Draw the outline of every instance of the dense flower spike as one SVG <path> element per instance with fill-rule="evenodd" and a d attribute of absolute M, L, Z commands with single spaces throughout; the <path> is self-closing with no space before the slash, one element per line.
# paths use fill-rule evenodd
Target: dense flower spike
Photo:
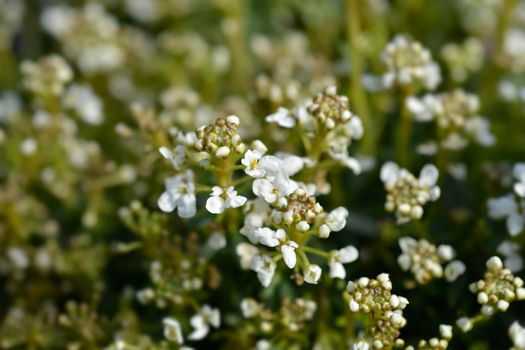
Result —
<path fill-rule="evenodd" d="M 385 87 L 401 86 L 402 87 L 416 87 L 421 86 L 429 90 L 435 89 L 441 80 L 441 76 L 439 67 L 432 59 L 431 53 L 419 43 L 399 34 L 387 46 L 382 56 L 383 60 L 387 67 L 387 71 L 383 76 L 383 83 Z"/>
<path fill-rule="evenodd" d="M 470 285 L 470 290 L 477 295 L 478 302 L 482 305 L 481 311 L 485 316 L 490 316 L 499 311 L 503 312 L 507 310 L 511 302 L 518 300 L 525 300 L 525 292 L 524 283 L 522 279 L 513 275 L 508 269 L 504 268 L 503 263 L 499 257 L 494 256 L 489 259 L 486 264 L 487 269 L 485 274 L 484 279 Z"/>
<path fill-rule="evenodd" d="M 366 329 L 363 339 L 354 345 L 354 348 L 361 349 L 379 349 L 397 347 L 403 346 L 404 342 L 400 337 L 400 329 L 406 325 L 406 320 L 403 316 L 403 311 L 408 304 L 408 299 L 391 293 L 392 285 L 388 274 L 382 273 L 374 279 L 363 277 L 348 283 L 345 298 L 347 301 L 351 312 L 367 314 L 370 316 L 370 324 Z"/>
<path fill-rule="evenodd" d="M 427 202 L 437 200 L 440 195 L 440 189 L 436 184 L 438 179 L 439 173 L 436 167 L 432 165 L 427 165 L 423 167 L 418 178 L 411 174 L 408 170 L 401 168 L 396 164 L 392 162 L 387 162 L 382 166 L 380 177 L 384 184 L 387 194 L 385 209 L 389 212 L 395 212 L 398 224 L 405 223 L 411 220 L 419 220 L 423 215 L 423 207 Z"/>
<path fill-rule="evenodd" d="M 455 252 L 451 246 L 447 245 L 441 245 L 437 247 L 424 239 L 418 241 L 410 237 L 399 238 L 399 245 L 403 253 L 398 258 L 398 263 L 404 271 L 410 270 L 413 274 L 418 283 L 424 284 L 428 283 L 431 279 L 442 277 L 444 272 L 442 264 L 448 262 L 454 258 Z M 460 261 L 456 261 L 445 268 L 445 275 L 449 281 L 455 280 L 462 272 L 460 267 L 452 265 L 462 264 Z M 447 268 L 454 271 L 446 272 Z"/>
<path fill-rule="evenodd" d="M 490 122 L 485 118 L 478 115 L 480 106 L 479 98 L 474 95 L 466 93 L 461 90 L 455 90 L 451 92 L 435 95 L 427 94 L 420 98 L 412 97 L 408 98 L 406 103 L 415 120 L 421 122 L 426 122 L 435 121 L 437 127 L 439 140 L 437 141 L 440 147 L 451 150 L 457 150 L 465 148 L 468 144 L 470 139 L 483 146 L 492 146 L 495 142 L 494 136 L 490 131 Z"/>

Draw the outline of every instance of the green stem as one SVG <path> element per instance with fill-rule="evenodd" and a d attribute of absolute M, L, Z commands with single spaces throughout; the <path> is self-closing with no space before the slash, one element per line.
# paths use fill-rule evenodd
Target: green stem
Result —
<path fill-rule="evenodd" d="M 376 155 L 376 145 L 377 135 L 373 126 L 369 111 L 367 99 L 362 81 L 363 63 L 363 58 L 362 51 L 360 47 L 360 18 L 359 13 L 361 0 L 346 0 L 346 4 L 347 34 L 350 51 L 351 71 L 350 79 L 351 87 L 350 97 L 355 105 L 357 113 L 362 120 L 366 133 L 362 143 L 362 150 L 367 154 Z"/>
<path fill-rule="evenodd" d="M 410 93 L 407 89 L 401 88 L 399 101 L 400 105 L 400 114 L 399 123 L 396 130 L 397 133 L 396 138 L 396 151 L 399 164 L 403 167 L 410 169 L 411 161 L 411 155 L 412 151 L 411 147 L 412 131 L 412 121 L 411 116 L 406 106 L 406 100 Z"/>

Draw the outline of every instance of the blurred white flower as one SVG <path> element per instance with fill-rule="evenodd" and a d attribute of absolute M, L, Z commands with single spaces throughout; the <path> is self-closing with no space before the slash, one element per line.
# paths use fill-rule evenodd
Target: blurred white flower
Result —
<path fill-rule="evenodd" d="M 169 160 L 172 164 L 175 170 L 180 170 L 182 165 L 184 162 L 186 158 L 185 147 L 182 145 L 177 145 L 173 151 L 172 151 L 166 147 L 161 147 L 160 146 L 159 151 L 164 158 Z"/>
<path fill-rule="evenodd" d="M 294 127 L 296 123 L 295 119 L 288 109 L 281 107 L 279 107 L 278 111 L 266 117 L 265 120 L 270 123 L 276 123 L 280 126 L 286 128 L 292 128 Z"/>
<path fill-rule="evenodd" d="M 188 340 L 201 340 L 206 337 L 210 330 L 210 326 L 216 328 L 220 328 L 220 312 L 217 308 L 212 308 L 208 305 L 204 305 L 199 312 L 190 319 L 190 323 L 194 329 L 193 332 L 188 335 Z"/>
<path fill-rule="evenodd" d="M 165 318 L 163 319 L 164 331 L 164 337 L 168 340 L 172 341 L 178 344 L 183 344 L 184 340 L 181 327 L 179 322 L 176 319 L 172 318 Z"/>
<path fill-rule="evenodd" d="M 160 209 L 165 212 L 171 212 L 176 208 L 179 216 L 183 218 L 189 218 L 194 216 L 196 212 L 196 207 L 195 186 L 193 180 L 194 176 L 192 170 L 187 170 L 186 172 L 166 179 L 165 184 L 166 190 L 162 193 L 157 202 Z"/>

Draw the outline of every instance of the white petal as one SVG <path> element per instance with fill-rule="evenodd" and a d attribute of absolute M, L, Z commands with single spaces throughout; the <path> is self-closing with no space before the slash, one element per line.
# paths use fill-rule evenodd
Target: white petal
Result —
<path fill-rule="evenodd" d="M 228 199 L 226 203 L 226 207 L 231 208 L 237 208 L 244 205 L 246 203 L 247 199 L 246 197 L 242 196 L 236 196 Z"/>
<path fill-rule="evenodd" d="M 291 269 L 295 267 L 296 263 L 296 257 L 295 248 L 289 245 L 286 244 L 281 246 L 281 250 L 285 264 Z"/>
<path fill-rule="evenodd" d="M 195 195 L 191 194 L 186 194 L 181 197 L 179 201 L 177 211 L 178 215 L 182 218 L 190 218 L 196 215 L 196 199 Z"/>
<path fill-rule="evenodd" d="M 433 186 L 435 185 L 437 181 L 439 176 L 439 172 L 437 168 L 433 165 L 431 164 L 426 164 L 422 169 L 420 173 L 419 180 L 422 186 Z"/>
<path fill-rule="evenodd" d="M 222 197 L 214 196 L 210 196 L 207 201 L 206 204 L 206 208 L 210 213 L 215 214 L 219 214 L 223 212 L 225 208 L 225 202 L 223 198 Z"/>
<path fill-rule="evenodd" d="M 522 232 L 522 231 L 524 227 L 524 220 L 523 216 L 518 213 L 512 213 L 507 219 L 507 227 L 508 231 L 511 236 L 515 236 Z"/>
<path fill-rule="evenodd" d="M 162 193 L 157 202 L 158 207 L 164 212 L 168 213 L 173 211 L 176 207 L 177 203 L 173 196 L 170 192 L 166 191 Z"/>
<path fill-rule="evenodd" d="M 334 262 L 330 263 L 330 276 L 331 278 L 335 278 L 344 279 L 346 276 L 346 271 L 342 263 L 338 262 Z"/>
<path fill-rule="evenodd" d="M 353 246 L 349 245 L 339 250 L 339 261 L 344 264 L 353 262 L 357 260 L 359 256 L 359 253 L 357 249 Z"/>

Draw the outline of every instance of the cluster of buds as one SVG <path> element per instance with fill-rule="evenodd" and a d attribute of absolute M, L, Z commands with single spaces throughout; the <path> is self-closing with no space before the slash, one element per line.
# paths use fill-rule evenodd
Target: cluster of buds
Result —
<path fill-rule="evenodd" d="M 469 139 L 474 139 L 476 143 L 482 146 L 489 146 L 495 143 L 495 139 L 490 130 L 490 122 L 485 118 L 478 115 L 480 105 L 479 98 L 475 95 L 467 93 L 460 89 L 456 89 L 451 92 L 434 95 L 429 93 L 420 98 L 414 97 L 407 98 L 407 107 L 411 112 L 415 120 L 422 122 L 427 122 L 434 121 L 439 129 L 438 133 L 440 136 L 440 146 L 446 149 L 457 150 L 462 149 L 468 145 Z"/>
<path fill-rule="evenodd" d="M 322 92 L 316 95 L 307 107 L 307 110 L 315 120 L 318 128 L 325 128 L 329 130 L 333 129 L 341 124 L 347 123 L 353 116 L 352 112 L 349 109 L 349 99 L 345 96 L 338 95 L 335 86 L 332 86 L 327 88 Z"/>
<path fill-rule="evenodd" d="M 57 97 L 62 95 L 65 89 L 65 85 L 71 81 L 73 77 L 73 72 L 65 60 L 61 56 L 55 55 L 51 55 L 34 62 L 26 61 L 22 63 L 23 83 L 26 89 L 37 95 L 44 97 L 51 96 Z"/>
<path fill-rule="evenodd" d="M 436 184 L 438 179 L 439 173 L 435 166 L 429 164 L 424 166 L 421 171 L 418 179 L 407 170 L 399 167 L 396 163 L 388 162 L 382 166 L 380 176 L 387 192 L 385 207 L 386 212 L 395 212 L 398 224 L 409 222 L 411 220 L 417 220 L 421 218 L 423 214 L 423 207 L 427 202 L 437 200 L 440 195 L 440 189 Z"/>
<path fill-rule="evenodd" d="M 441 76 L 439 67 L 433 60 L 430 51 L 422 46 L 420 43 L 399 34 L 389 43 L 382 55 L 383 60 L 387 67 L 387 71 L 383 76 L 383 85 L 388 88 L 395 86 L 408 87 L 415 87 L 422 86 L 430 90 L 435 89 L 441 80 Z"/>
<path fill-rule="evenodd" d="M 515 163 L 512 173 L 514 178 L 513 192 L 498 198 L 492 198 L 488 200 L 489 217 L 496 219 L 506 219 L 507 232 L 512 236 L 516 236 L 522 232 L 525 226 L 525 163 Z"/>
<path fill-rule="evenodd" d="M 246 151 L 246 147 L 238 133 L 238 130 L 240 122 L 238 117 L 232 115 L 225 118 L 217 118 L 215 122 L 212 124 L 198 128 L 195 133 L 196 133 L 197 140 L 194 147 L 197 152 L 207 152 L 210 156 L 220 158 L 226 158 L 234 152 L 241 155 Z"/>
<path fill-rule="evenodd" d="M 349 110 L 348 97 L 337 94 L 336 86 L 329 86 L 315 96 L 312 101 L 307 104 L 306 108 L 300 106 L 293 114 L 287 108 L 281 108 L 275 113 L 266 117 L 266 121 L 276 123 L 285 128 L 294 128 L 298 123 L 301 127 L 301 131 L 309 137 L 303 141 L 311 159 L 316 162 L 325 154 L 330 158 L 350 169 L 356 174 L 362 171 L 359 162 L 348 154 L 348 148 L 354 140 L 360 139 L 364 132 L 361 120 Z"/>
<path fill-rule="evenodd" d="M 448 262 L 454 258 L 455 252 L 453 248 L 449 245 L 441 245 L 437 247 L 431 243 L 424 239 L 418 241 L 410 237 L 404 237 L 399 239 L 399 243 L 402 253 L 398 258 L 398 263 L 404 271 L 411 271 L 418 283 L 425 284 L 434 278 L 441 278 L 444 272 L 442 264 Z M 461 262 L 464 269 L 460 270 L 451 263 L 445 269 L 445 275 L 448 281 L 452 281 L 465 271 L 464 266 Z"/>
<path fill-rule="evenodd" d="M 462 82 L 466 80 L 469 73 L 479 71 L 482 67 L 484 55 L 482 42 L 477 38 L 471 37 L 461 44 L 450 43 L 445 45 L 442 50 L 441 54 L 448 67 L 449 67 L 452 78 L 457 82 Z"/>
<path fill-rule="evenodd" d="M 300 298 L 292 300 L 288 298 L 284 299 L 278 312 L 274 312 L 250 297 L 242 300 L 241 305 L 242 313 L 245 318 L 257 321 L 259 330 L 264 333 L 269 333 L 277 329 L 283 327 L 292 332 L 297 332 L 304 328 L 305 324 L 309 321 L 313 319 L 315 312 L 317 308 L 317 304 L 313 301 Z"/>
<path fill-rule="evenodd" d="M 469 287 L 472 292 L 477 294 L 477 300 L 482 305 L 481 312 L 486 316 L 491 316 L 498 310 L 503 312 L 507 310 L 511 302 L 518 300 L 525 300 L 525 292 L 524 283 L 522 279 L 513 275 L 511 271 L 505 268 L 500 258 L 496 256 L 489 258 L 486 264 L 487 270 L 483 279 L 471 284 Z"/>
<path fill-rule="evenodd" d="M 347 286 L 347 290 L 345 293 L 345 298 L 348 302 L 351 312 L 369 314 L 371 318 L 371 326 L 366 329 L 365 338 L 359 342 L 361 348 L 385 349 L 404 346 L 404 341 L 399 338 L 400 333 L 400 329 L 406 325 L 406 320 L 403 316 L 403 311 L 408 304 L 408 299 L 391 293 L 392 285 L 388 274 L 382 273 L 377 276 L 375 280 L 364 277 L 360 278 L 354 282 L 350 281 Z"/>

